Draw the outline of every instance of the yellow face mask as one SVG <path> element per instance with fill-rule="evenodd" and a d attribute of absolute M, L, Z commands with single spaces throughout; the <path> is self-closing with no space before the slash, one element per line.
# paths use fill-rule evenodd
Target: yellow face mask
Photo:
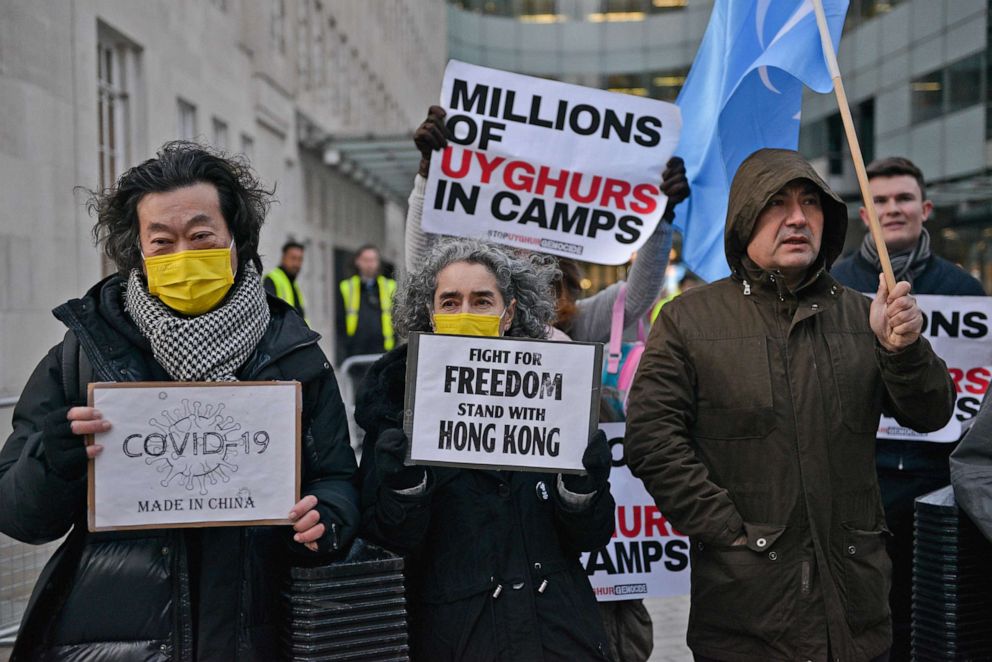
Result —
<path fill-rule="evenodd" d="M 231 247 L 221 249 L 190 250 L 164 255 L 144 258 L 145 268 L 149 291 L 171 309 L 186 315 L 200 315 L 213 309 L 224 297 L 235 281 L 231 266 Z"/>
<path fill-rule="evenodd" d="M 486 336 L 494 337 L 502 335 L 500 326 L 505 310 L 503 314 L 493 315 L 466 313 L 436 314 L 432 316 L 435 333 L 453 335 Z"/>

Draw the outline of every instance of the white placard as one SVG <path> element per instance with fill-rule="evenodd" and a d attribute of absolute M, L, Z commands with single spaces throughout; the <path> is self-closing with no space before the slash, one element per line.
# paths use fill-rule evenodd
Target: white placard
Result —
<path fill-rule="evenodd" d="M 678 143 L 681 127 L 680 111 L 674 104 L 506 72 L 450 60 L 445 71 L 440 103 L 447 113 L 445 121 L 453 136 L 447 148 L 433 154 L 425 194 L 422 224 L 427 232 L 478 238 L 516 247 L 603 264 L 624 264 L 654 231 L 668 200 L 660 191 L 661 174 Z"/>
<path fill-rule="evenodd" d="M 623 439 L 626 423 L 600 423 L 609 440 L 614 460 L 610 476 L 611 492 L 616 503 L 616 524 L 613 539 L 605 548 L 581 555 L 581 562 L 587 573 L 598 601 L 628 600 L 649 597 L 664 597 L 688 594 L 690 589 L 689 539 L 677 531 L 660 512 L 640 480 L 632 476 L 623 456 Z"/>
<path fill-rule="evenodd" d="M 992 379 L 992 339 L 989 332 L 992 321 L 992 298 L 977 296 L 953 296 L 919 295 L 917 301 L 925 317 L 924 335 L 938 355 L 945 361 L 956 388 L 955 414 L 944 428 L 932 433 L 919 433 L 900 425 L 896 420 L 883 416 L 880 421 L 877 437 L 881 438 L 944 443 L 956 442 L 960 439 L 963 429 L 976 414 Z"/>
<path fill-rule="evenodd" d="M 425 334 L 412 334 L 408 356 L 405 429 L 411 441 L 409 458 L 413 463 L 482 468 L 576 472 L 583 470 L 582 456 L 597 421 L 602 347 L 594 343 L 569 343 L 521 339 Z"/>
<path fill-rule="evenodd" d="M 299 382 L 150 383 L 91 384 L 90 401 L 112 425 L 111 431 L 95 435 L 94 441 L 104 449 L 91 463 L 89 476 L 90 530 L 130 528 L 288 523 L 288 513 L 299 497 Z"/>

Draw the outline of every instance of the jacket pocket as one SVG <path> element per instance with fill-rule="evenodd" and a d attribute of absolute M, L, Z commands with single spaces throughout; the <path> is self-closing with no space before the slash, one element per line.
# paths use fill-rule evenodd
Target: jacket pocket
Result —
<path fill-rule="evenodd" d="M 171 640 L 175 603 L 175 578 L 171 560 L 178 552 L 171 537 L 135 531 L 95 534 L 87 542 L 77 567 L 68 583 L 68 595 L 55 616 L 47 641 L 52 644 L 80 644 L 111 641 L 130 642 L 149 640 Z"/>
<path fill-rule="evenodd" d="M 886 549 L 886 539 L 890 534 L 887 529 L 867 531 L 844 525 L 841 571 L 840 591 L 845 607 L 846 617 L 853 634 L 857 635 L 888 620 L 890 616 L 889 599 L 892 565 Z"/>
<path fill-rule="evenodd" d="M 770 366 L 766 337 L 752 337 L 696 341 L 695 362 L 697 389 L 697 408 L 694 432 L 696 437 L 723 440 L 763 438 L 776 426 Z"/>
<path fill-rule="evenodd" d="M 720 641 L 729 636 L 744 635 L 772 643 L 784 636 L 790 627 L 800 585 L 800 564 L 778 540 L 787 528 L 781 525 L 744 524 L 749 538 L 746 546 L 720 547 L 694 542 L 693 550 L 691 591 L 692 595 L 689 628 L 690 639 Z"/>
<path fill-rule="evenodd" d="M 476 660 L 483 662 L 493 661 L 499 648 L 496 636 L 492 599 L 486 592 L 464 599 L 447 602 L 422 603 L 411 607 L 418 610 L 418 616 L 414 619 L 417 630 L 414 634 L 417 658 L 441 662 L 459 660 Z"/>
<path fill-rule="evenodd" d="M 742 408 L 715 410 L 699 407 L 697 411 L 696 424 L 694 428 L 694 435 L 697 439 L 734 440 L 760 439 L 766 437 L 775 427 L 775 411 L 771 408 Z"/>
<path fill-rule="evenodd" d="M 827 342 L 838 401 L 840 405 L 840 417 L 845 427 L 856 433 L 873 433 L 877 431 L 879 423 L 878 415 L 881 411 L 881 390 L 878 386 L 880 378 L 875 358 L 874 348 L 875 338 L 871 331 L 846 333 L 828 332 L 824 334 Z"/>

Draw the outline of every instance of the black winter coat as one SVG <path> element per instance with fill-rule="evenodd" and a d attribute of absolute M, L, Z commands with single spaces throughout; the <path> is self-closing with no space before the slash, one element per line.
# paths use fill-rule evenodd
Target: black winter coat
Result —
<path fill-rule="evenodd" d="M 0 531 L 23 542 L 39 544 L 70 534 L 41 573 L 25 614 L 11 660 L 271 660 L 277 658 L 281 569 L 296 555 L 313 560 L 312 554 L 292 541 L 289 527 L 234 527 L 89 533 L 86 524 L 86 479 L 65 482 L 46 465 L 42 421 L 48 412 L 65 406 L 61 344 L 52 349 L 33 372 L 14 411 L 14 430 L 0 453 Z M 271 320 L 265 334 L 238 375 L 241 380 L 297 380 L 303 383 L 302 493 L 318 496 L 323 520 L 332 514 L 342 524 L 345 543 L 353 538 L 358 524 L 357 490 L 354 484 L 355 460 L 349 442 L 344 410 L 333 371 L 317 344 L 318 338 L 285 303 L 270 297 Z M 114 276 L 93 287 L 83 298 L 70 301 L 56 309 L 54 314 L 74 332 L 93 367 L 92 381 L 171 381 L 122 307 L 122 280 Z"/>
<path fill-rule="evenodd" d="M 984 296 L 985 292 L 980 282 L 956 265 L 936 255 L 932 255 L 922 274 L 913 281 L 912 290 L 914 294 L 954 295 L 963 296 Z M 874 294 L 878 288 L 878 270 L 866 260 L 858 252 L 832 265 L 830 273 L 836 280 L 847 287 L 859 292 Z"/>
<path fill-rule="evenodd" d="M 360 472 L 362 476 L 363 536 L 407 555 L 408 596 L 413 654 L 416 660 L 439 662 L 450 660 L 493 661 L 606 660 L 606 637 L 588 579 L 578 560 L 580 552 L 599 548 L 608 543 L 614 527 L 614 501 L 606 488 L 583 512 L 567 512 L 559 501 L 555 474 L 434 468 L 429 473 L 427 492 L 419 496 L 402 495 L 379 484 L 376 477 L 373 448 L 380 434 L 389 428 L 402 428 L 407 348 L 405 344 L 384 355 L 370 370 L 358 396 L 355 419 L 367 431 Z"/>

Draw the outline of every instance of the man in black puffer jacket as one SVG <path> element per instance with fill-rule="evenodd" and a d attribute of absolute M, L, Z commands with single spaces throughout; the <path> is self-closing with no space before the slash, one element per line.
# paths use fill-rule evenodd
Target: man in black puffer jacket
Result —
<path fill-rule="evenodd" d="M 41 574 L 24 617 L 11 660 L 271 660 L 278 657 L 280 571 L 295 558 L 312 563 L 353 539 L 358 523 L 355 459 L 349 445 L 345 413 L 332 369 L 317 344 L 319 338 L 286 303 L 263 294 L 256 246 L 269 197 L 244 165 L 218 157 L 192 143 L 171 143 L 150 160 L 124 173 L 113 191 L 93 198 L 99 216 L 95 231 L 120 271 L 54 311 L 71 332 L 43 358 L 27 383 L 14 413 L 14 430 L 0 453 L 0 532 L 27 543 L 45 543 L 69 534 Z M 295 526 L 192 528 L 89 533 L 86 524 L 86 459 L 99 454 L 99 446 L 85 447 L 82 435 L 111 428 L 92 408 L 81 406 L 84 382 L 187 381 L 243 381 L 248 380 L 296 380 L 302 383 L 302 495 L 291 514 Z M 195 273 L 198 282 L 162 279 L 155 269 L 164 257 L 175 271 Z"/>

